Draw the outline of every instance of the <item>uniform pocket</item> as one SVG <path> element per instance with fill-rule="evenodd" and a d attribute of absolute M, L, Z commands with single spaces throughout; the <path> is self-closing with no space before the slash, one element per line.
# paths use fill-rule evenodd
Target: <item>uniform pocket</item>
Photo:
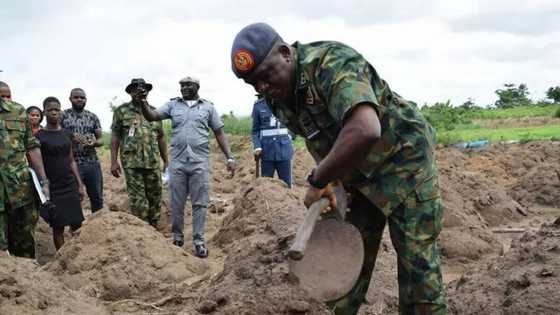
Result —
<path fill-rule="evenodd" d="M 433 177 L 426 181 L 420 185 L 415 189 L 416 195 L 416 199 L 420 202 L 424 202 L 429 201 L 440 198 L 439 182 L 437 176 L 433 176 Z"/>
<path fill-rule="evenodd" d="M 17 152 L 21 152 L 25 151 L 25 145 L 24 143 L 26 127 L 25 126 L 25 121 L 21 120 L 5 120 L 5 126 L 9 137 L 7 142 L 10 150 L 16 151 Z"/>

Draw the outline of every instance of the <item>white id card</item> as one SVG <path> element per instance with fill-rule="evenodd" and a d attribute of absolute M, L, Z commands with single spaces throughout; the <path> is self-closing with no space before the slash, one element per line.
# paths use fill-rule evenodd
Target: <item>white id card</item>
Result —
<path fill-rule="evenodd" d="M 128 137 L 133 137 L 135 133 L 135 126 L 133 126 L 135 125 L 131 126 L 128 133 Z"/>

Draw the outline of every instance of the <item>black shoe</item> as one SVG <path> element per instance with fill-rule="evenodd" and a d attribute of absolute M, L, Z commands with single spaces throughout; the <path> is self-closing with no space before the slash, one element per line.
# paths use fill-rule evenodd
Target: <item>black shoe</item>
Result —
<path fill-rule="evenodd" d="M 173 241 L 173 245 L 174 245 L 178 247 L 182 247 L 184 245 L 184 241 L 182 240 L 175 240 Z"/>
<path fill-rule="evenodd" d="M 198 244 L 196 245 L 195 246 L 195 255 L 200 258 L 204 258 L 208 257 L 209 252 L 205 245 L 203 244 Z"/>

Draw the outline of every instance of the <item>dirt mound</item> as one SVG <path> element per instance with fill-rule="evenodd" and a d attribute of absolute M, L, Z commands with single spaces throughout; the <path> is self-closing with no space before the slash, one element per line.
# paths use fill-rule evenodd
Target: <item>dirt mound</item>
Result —
<path fill-rule="evenodd" d="M 55 277 L 42 269 L 30 259 L 11 257 L 3 252 L 0 255 L 0 314 L 4 314 L 9 315 L 14 314 L 108 314 L 108 312 L 92 298 L 88 297 L 81 293 L 72 291 Z"/>
<path fill-rule="evenodd" d="M 490 263 L 484 268 L 466 273 L 459 279 L 450 283 L 448 287 L 448 297 L 451 311 L 458 314 L 560 314 L 560 305 L 554 301 L 560 300 L 560 219 L 552 226 L 544 226 L 537 232 L 527 232 L 521 237 L 513 242 L 510 252 Z"/>
<path fill-rule="evenodd" d="M 558 163 L 554 164 L 550 163 L 545 163 L 534 167 L 521 177 L 518 183 L 510 190 L 515 199 L 526 206 L 536 205 L 534 204 L 556 207 L 560 207 L 560 166 Z"/>
<path fill-rule="evenodd" d="M 211 242 L 228 252 L 223 271 L 211 281 L 208 287 L 199 293 L 202 298 L 196 309 L 201 313 L 238 314 L 330 314 L 322 303 L 314 299 L 297 285 L 297 279 L 289 273 L 289 268 L 285 253 L 298 225 L 303 218 L 304 210 L 296 195 L 277 179 L 261 178 L 236 197 L 234 210 L 225 217 L 222 226 Z"/>
<path fill-rule="evenodd" d="M 46 269 L 56 275 L 70 288 L 84 292 L 88 295 L 108 301 L 113 301 L 132 298 L 142 300 L 150 300 L 160 298 L 173 291 L 176 287 L 185 282 L 191 283 L 203 276 L 207 269 L 205 262 L 174 246 L 159 233 L 143 221 L 127 213 L 119 212 L 100 211 L 89 218 L 79 231 L 79 235 L 64 245 L 54 259 L 46 265 Z"/>
<path fill-rule="evenodd" d="M 279 237 L 287 237 L 292 236 L 303 217 L 304 213 L 304 207 L 296 193 L 286 187 L 282 181 L 272 178 L 259 178 L 242 192 L 234 199 L 234 208 L 232 212 L 223 219 L 221 227 L 213 239 L 216 244 L 228 251 L 231 249 L 230 244 L 237 245 L 240 240 L 249 238 L 256 234 L 256 238 L 262 234 L 267 235 L 270 233 Z"/>
<path fill-rule="evenodd" d="M 440 187 L 444 208 L 443 230 L 440 236 L 443 257 L 476 260 L 482 256 L 492 252 L 498 252 L 501 248 L 497 238 L 489 231 L 489 227 L 493 227 L 519 221 L 527 215 L 527 209 L 516 201 L 508 193 L 502 184 L 513 180 L 509 176 L 500 171 L 500 167 L 485 167 L 481 171 L 473 166 L 482 161 L 484 165 L 488 166 L 491 159 L 477 157 L 471 158 L 466 154 L 454 149 L 447 149 L 447 154 L 440 154 L 439 164 L 440 174 Z M 494 175 L 487 173 L 494 168 Z"/>

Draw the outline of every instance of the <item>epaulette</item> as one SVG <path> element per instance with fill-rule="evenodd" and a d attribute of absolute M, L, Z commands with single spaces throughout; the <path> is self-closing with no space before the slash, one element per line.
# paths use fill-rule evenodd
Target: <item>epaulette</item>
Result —
<path fill-rule="evenodd" d="M 170 101 L 179 101 L 183 99 L 180 97 L 173 97 L 175 98 L 171 98 Z"/>
<path fill-rule="evenodd" d="M 199 98 L 200 101 L 208 103 L 212 105 L 214 105 L 213 102 L 210 101 L 203 98 Z"/>

